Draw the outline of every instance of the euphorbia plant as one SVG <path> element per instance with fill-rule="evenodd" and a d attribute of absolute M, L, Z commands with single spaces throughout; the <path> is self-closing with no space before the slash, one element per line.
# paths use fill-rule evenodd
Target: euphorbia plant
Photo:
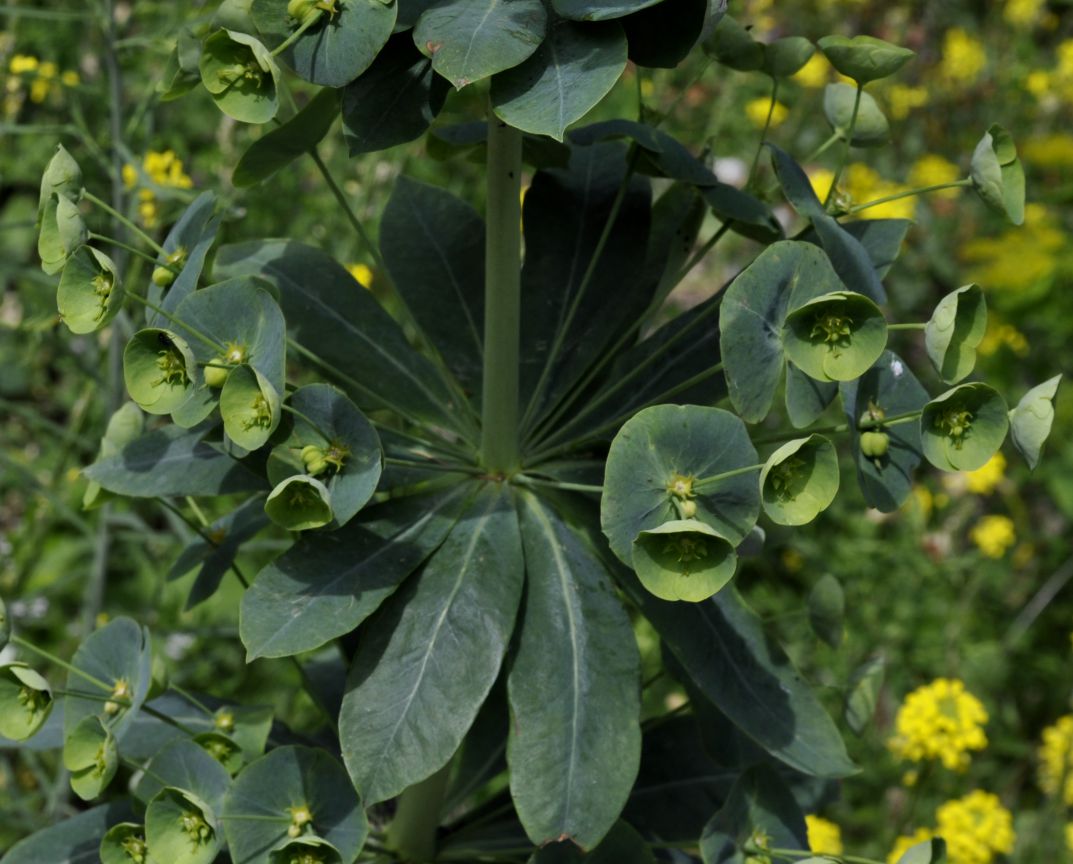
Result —
<path fill-rule="evenodd" d="M 761 44 L 709 0 L 457 0 L 453 2 L 253 0 L 190 23 L 177 44 L 168 97 L 203 87 L 223 111 L 240 122 L 275 123 L 234 166 L 235 184 L 256 184 L 308 152 L 364 241 L 368 235 L 316 151 L 339 117 L 352 155 L 405 143 L 425 134 L 452 87 L 488 90 L 484 122 L 432 130 L 442 145 L 485 153 L 484 214 L 443 190 L 401 177 L 381 218 L 379 246 L 368 248 L 391 287 L 391 315 L 323 250 L 289 238 L 214 245 L 222 214 L 206 191 L 160 242 L 139 232 L 154 269 L 149 286 L 124 285 L 82 201 L 124 220 L 84 187 L 76 160 L 60 148 L 41 183 L 41 256 L 46 272 L 59 272 L 59 314 L 79 334 L 108 326 L 126 298 L 145 322 L 125 348 L 122 370 L 131 400 L 113 418 L 89 477 L 88 507 L 110 496 L 227 500 L 235 505 L 182 554 L 185 567 L 202 566 L 190 602 L 211 597 L 244 542 L 275 522 L 295 543 L 248 584 L 238 617 L 247 658 L 291 658 L 326 649 L 337 672 L 331 688 L 306 682 L 332 721 L 322 730 L 287 730 L 263 710 L 170 692 L 143 627 L 123 617 L 90 634 L 69 663 L 14 635 L 14 644 L 69 669 L 63 692 L 22 662 L 5 666 L 0 682 L 0 732 L 22 739 L 40 730 L 60 702 L 64 756 L 78 796 L 101 797 L 121 764 L 136 772 L 130 805 L 113 800 L 18 845 L 3 862 L 30 862 L 40 850 L 100 844 L 102 861 L 256 864 L 369 860 L 650 861 L 668 857 L 709 862 L 808 858 L 802 813 L 854 768 L 836 725 L 732 585 L 738 559 L 762 547 L 761 514 L 779 525 L 806 525 L 828 507 L 839 489 L 839 451 L 853 458 L 864 500 L 884 512 L 899 507 L 923 458 L 945 471 L 978 467 L 1007 436 L 1034 466 L 1049 428 L 1057 379 L 1032 390 L 1014 411 L 984 382 L 961 383 L 933 399 L 889 341 L 922 337 L 940 379 L 952 384 L 970 375 L 986 312 L 974 285 L 947 296 L 929 323 L 888 323 L 883 282 L 909 224 L 903 220 L 850 221 L 873 202 L 820 201 L 796 160 L 773 144 L 768 150 L 778 188 L 733 187 L 647 115 L 576 127 L 628 65 L 674 67 L 698 44 L 725 65 L 783 79 L 800 69 L 816 48 L 798 37 Z M 857 88 L 834 84 L 823 104 L 844 151 L 885 138 L 886 119 L 863 87 L 898 70 L 912 53 L 874 38 L 827 38 L 819 46 Z M 727 231 L 764 247 L 725 289 L 657 328 L 668 294 Z M 990 206 L 1019 222 L 1024 181 L 1010 135 L 993 126 L 975 152 L 970 184 Z M 665 671 L 685 686 L 692 711 L 641 722 L 640 661 L 631 618 L 645 617 L 662 639 Z M 779 188 L 802 220 L 789 240 L 768 199 Z M 303 80 L 303 107 L 283 118 L 288 72 Z M 942 843 L 927 843 L 911 861 L 938 860 Z M 846 420 L 818 425 L 837 398 Z M 721 226 L 697 244 L 707 210 Z M 768 421 L 781 391 L 783 425 Z M 521 211 L 524 172 L 533 174 Z"/>

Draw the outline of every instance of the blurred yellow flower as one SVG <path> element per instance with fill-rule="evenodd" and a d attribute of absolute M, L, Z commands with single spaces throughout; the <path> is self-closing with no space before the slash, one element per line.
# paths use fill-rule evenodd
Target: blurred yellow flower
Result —
<path fill-rule="evenodd" d="M 904 119 L 908 116 L 912 109 L 922 107 L 928 103 L 929 95 L 927 88 L 910 86 L 898 84 L 894 84 L 886 92 L 886 99 L 891 116 L 895 119 Z"/>
<path fill-rule="evenodd" d="M 1022 332 L 1012 325 L 1004 322 L 994 316 L 990 316 L 987 330 L 977 350 L 982 356 L 990 356 L 994 354 L 1001 348 L 1006 347 L 1019 357 L 1027 356 L 1029 349 L 1027 339 Z"/>
<path fill-rule="evenodd" d="M 1041 738 L 1042 742 L 1038 750 L 1039 767 L 1038 774 L 1039 785 L 1049 796 L 1058 794 L 1061 786 L 1061 795 L 1065 805 L 1073 805 L 1073 715 L 1064 715 L 1051 726 L 1044 729 Z"/>
<path fill-rule="evenodd" d="M 9 72 L 12 74 L 22 74 L 37 71 L 39 60 L 32 55 L 16 54 L 11 57 L 9 64 Z"/>
<path fill-rule="evenodd" d="M 983 554 L 989 558 L 998 559 L 1002 558 L 1006 552 L 1016 541 L 1016 535 L 1014 525 L 1011 519 L 1004 515 L 993 514 L 982 517 L 973 527 L 970 532 L 971 539 Z"/>
<path fill-rule="evenodd" d="M 929 518 L 934 508 L 934 498 L 931 492 L 927 487 L 920 485 L 914 485 L 912 491 L 912 496 L 908 500 L 913 502 L 920 511 L 922 516 L 925 521 Z"/>
<path fill-rule="evenodd" d="M 944 839 L 947 845 L 947 854 L 950 864 L 990 864 L 996 853 L 1007 854 L 1013 850 L 1015 839 L 1011 814 L 1001 803 L 996 795 L 979 790 L 975 790 L 961 798 L 944 803 L 936 811 L 936 834 Z"/>
<path fill-rule="evenodd" d="M 1037 98 L 1041 98 L 1048 94 L 1052 89 L 1052 79 L 1050 74 L 1043 70 L 1033 70 L 1026 76 L 1025 83 L 1025 87 L 1031 94 Z"/>
<path fill-rule="evenodd" d="M 861 163 L 853 163 L 848 166 L 843 175 L 841 187 L 847 194 L 854 205 L 911 191 L 909 186 L 886 180 L 873 169 Z M 859 218 L 871 219 L 894 218 L 912 219 L 915 214 L 916 197 L 905 197 L 869 208 L 859 213 Z"/>
<path fill-rule="evenodd" d="M 73 87 L 80 85 L 80 76 L 75 70 L 65 70 L 60 77 L 61 82 L 66 86 Z"/>
<path fill-rule="evenodd" d="M 838 825 L 830 821 L 814 815 L 806 815 L 807 838 L 810 851 L 818 855 L 842 855 L 843 847 L 840 829 Z"/>
<path fill-rule="evenodd" d="M 912 165 L 908 177 L 909 186 L 922 187 L 951 183 L 956 181 L 962 176 L 958 166 L 941 156 L 934 154 L 928 154 L 921 157 Z M 956 188 L 951 188 L 928 194 L 943 198 L 956 198 L 959 194 L 960 190 Z"/>
<path fill-rule="evenodd" d="M 770 127 L 775 128 L 785 121 L 789 113 L 787 107 L 781 103 L 775 102 L 773 108 L 770 98 L 760 97 L 746 102 L 745 109 L 746 116 L 757 128 L 763 128 L 768 116 L 769 109 L 771 109 L 771 116 Z"/>
<path fill-rule="evenodd" d="M 932 839 L 935 835 L 931 830 L 924 828 L 919 828 L 913 834 L 900 836 L 896 839 L 895 843 L 887 857 L 887 864 L 898 864 L 901 858 L 908 849 L 925 841 Z"/>
<path fill-rule="evenodd" d="M 1003 480 L 1007 463 L 1005 458 L 1001 452 L 996 452 L 981 468 L 966 473 L 965 477 L 968 490 L 974 494 L 989 495 Z"/>
<path fill-rule="evenodd" d="M 960 249 L 961 257 L 969 266 L 968 279 L 990 288 L 1023 291 L 1052 278 L 1059 266 L 1059 254 L 1065 251 L 1067 244 L 1066 236 L 1045 206 L 1035 203 L 1026 205 L 1024 224 L 1019 228 L 1007 230 L 997 237 L 977 238 L 964 243 Z"/>
<path fill-rule="evenodd" d="M 988 720 L 988 715 L 981 702 L 965 689 L 964 683 L 957 679 L 940 678 L 909 693 L 898 711 L 895 722 L 895 734 L 888 742 L 889 749 L 900 759 L 916 762 L 939 760 L 947 769 L 961 771 L 968 767 L 970 760 L 970 751 L 981 750 L 987 746 L 987 739 L 983 729 Z"/>
<path fill-rule="evenodd" d="M 954 87 L 964 87 L 974 83 L 986 67 L 987 61 L 986 51 L 983 44 L 961 28 L 953 28 L 945 32 L 941 53 L 941 59 L 938 65 L 938 73 L 943 82 Z"/>
<path fill-rule="evenodd" d="M 373 271 L 368 265 L 361 263 L 350 263 L 346 268 L 355 280 L 365 288 L 370 288 L 373 281 Z"/>
<path fill-rule="evenodd" d="M 59 71 L 55 63 L 48 61 L 37 64 L 36 75 L 30 86 L 30 100 L 36 103 L 43 103 L 52 91 L 54 83 Z"/>
<path fill-rule="evenodd" d="M 1033 136 L 1023 142 L 1023 146 L 1019 146 L 1023 160 L 1029 164 L 1044 168 L 1073 168 L 1073 135 L 1058 133 L 1047 135 Z"/>
<path fill-rule="evenodd" d="M 149 150 L 143 158 L 141 169 L 155 186 L 185 189 L 193 187 L 193 180 L 185 173 L 183 163 L 171 149 L 161 151 Z M 147 227 L 156 227 L 159 211 L 154 190 L 142 187 L 138 192 L 139 204 L 138 208 L 140 221 Z M 128 163 L 122 167 L 122 177 L 124 185 L 128 190 L 137 187 L 141 176 L 135 165 Z"/>
<path fill-rule="evenodd" d="M 1067 823 L 1065 830 L 1065 838 L 1068 855 L 1073 856 L 1073 823 Z"/>
<path fill-rule="evenodd" d="M 1045 4 L 1045 0 L 1006 0 L 1005 6 L 1003 10 L 1003 16 L 1006 21 L 1015 26 L 1028 27 L 1039 22 L 1041 10 Z"/>
<path fill-rule="evenodd" d="M 824 86 L 830 79 L 832 68 L 826 58 L 821 52 L 817 51 L 800 70 L 792 76 L 792 80 L 807 88 L 819 88 Z"/>
<path fill-rule="evenodd" d="M 825 200 L 834 179 L 834 173 L 828 169 L 822 168 L 816 168 L 807 172 L 814 191 L 821 201 Z"/>

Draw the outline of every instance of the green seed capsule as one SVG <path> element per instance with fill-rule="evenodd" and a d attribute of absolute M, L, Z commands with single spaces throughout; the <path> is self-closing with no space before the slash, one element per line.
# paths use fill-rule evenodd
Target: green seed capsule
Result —
<path fill-rule="evenodd" d="M 176 274 L 172 270 L 167 267 L 161 266 L 156 266 L 153 271 L 151 278 L 153 283 L 160 288 L 167 288 L 171 286 L 175 279 Z"/>
<path fill-rule="evenodd" d="M 204 368 L 204 379 L 207 386 L 211 388 L 221 388 L 226 381 L 230 369 L 226 366 L 221 364 L 225 363 L 221 357 L 213 361 L 213 365 L 206 365 Z"/>
<path fill-rule="evenodd" d="M 879 459 L 887 455 L 889 448 L 889 435 L 884 432 L 869 431 L 861 434 L 860 439 L 860 449 L 863 455 L 872 459 Z"/>

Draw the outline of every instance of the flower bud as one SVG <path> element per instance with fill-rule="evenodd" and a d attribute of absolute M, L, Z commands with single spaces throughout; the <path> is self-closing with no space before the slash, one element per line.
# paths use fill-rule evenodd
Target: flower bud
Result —
<path fill-rule="evenodd" d="M 866 431 L 861 434 L 860 439 L 860 448 L 863 455 L 872 459 L 880 459 L 887 455 L 889 448 L 889 436 L 886 432 L 874 431 Z"/>

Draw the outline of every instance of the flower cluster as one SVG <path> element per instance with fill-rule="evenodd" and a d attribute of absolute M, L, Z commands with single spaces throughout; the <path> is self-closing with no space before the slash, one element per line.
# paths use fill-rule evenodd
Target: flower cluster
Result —
<path fill-rule="evenodd" d="M 840 830 L 837 824 L 830 821 L 814 815 L 805 816 L 807 831 L 807 838 L 810 851 L 818 855 L 842 855 L 843 847 Z"/>
<path fill-rule="evenodd" d="M 1008 549 L 1013 546 L 1016 541 L 1016 534 L 1013 521 L 1005 515 L 990 514 L 983 517 L 974 525 L 970 532 L 970 536 L 973 542 L 984 555 L 990 558 L 997 559 L 1003 558 Z"/>
<path fill-rule="evenodd" d="M 1001 452 L 996 452 L 981 468 L 966 473 L 965 477 L 967 489 L 974 494 L 987 495 L 994 491 L 1004 478 L 1007 465 L 1006 459 Z"/>
<path fill-rule="evenodd" d="M 911 187 L 884 178 L 872 168 L 862 163 L 849 164 L 840 179 L 838 190 L 839 200 L 847 204 L 854 205 L 907 192 Z M 911 196 L 873 206 L 861 212 L 861 218 L 874 219 L 900 218 L 913 219 L 917 200 Z M 826 169 L 818 169 L 811 172 L 810 179 L 815 192 L 821 200 L 825 199 L 834 177 L 832 172 Z"/>
<path fill-rule="evenodd" d="M 157 187 L 184 189 L 192 188 L 193 181 L 184 171 L 183 163 L 171 149 L 162 151 L 148 151 L 143 160 L 141 170 L 151 183 Z M 138 189 L 139 209 L 139 216 L 144 226 L 152 228 L 158 224 L 159 210 L 155 190 L 144 186 Z M 125 187 L 130 190 L 138 187 L 142 178 L 137 167 L 129 163 L 123 166 L 122 174 Z"/>
<path fill-rule="evenodd" d="M 1040 787 L 1050 795 L 1058 794 L 1060 790 L 1064 801 L 1067 805 L 1073 805 L 1073 715 L 1065 715 L 1043 731 L 1041 745 L 1038 750 L 1039 768 L 1038 778 Z"/>
<path fill-rule="evenodd" d="M 898 837 L 887 859 L 888 864 L 896 864 L 910 847 L 939 836 L 946 842 L 948 864 L 991 864 L 997 854 L 1008 854 L 1013 850 L 1015 839 L 1012 816 L 995 795 L 981 790 L 974 790 L 961 798 L 945 802 L 935 812 L 936 825 L 935 829 L 919 828 L 912 834 Z"/>
<path fill-rule="evenodd" d="M 1011 324 L 1003 321 L 995 316 L 990 316 L 987 331 L 977 350 L 982 356 L 991 356 L 1003 348 L 1009 349 L 1013 354 L 1019 357 L 1027 356 L 1029 348 L 1027 339 L 1023 333 Z"/>
<path fill-rule="evenodd" d="M 952 28 L 944 34 L 941 57 L 937 72 L 941 81 L 952 89 L 964 88 L 976 82 L 986 67 L 987 63 L 987 53 L 983 44 L 961 28 Z"/>
<path fill-rule="evenodd" d="M 65 88 L 78 86 L 80 82 L 80 75 L 75 70 L 65 70 L 61 72 L 57 64 L 51 61 L 43 61 L 34 55 L 18 53 L 11 56 L 8 65 L 9 76 L 6 81 L 4 110 L 5 116 L 14 116 L 23 100 L 24 87 L 28 84 L 28 94 L 30 101 L 36 104 L 44 103 L 52 96 L 60 96 Z"/>
<path fill-rule="evenodd" d="M 997 237 L 975 238 L 961 246 L 961 257 L 969 266 L 968 279 L 991 288 L 1022 292 L 1051 278 L 1058 270 L 1068 243 L 1065 233 L 1059 228 L 1052 213 L 1041 204 L 1028 204 L 1025 209 L 1024 225 L 1015 232 L 1007 230 Z"/>
<path fill-rule="evenodd" d="M 982 750 L 988 745 L 983 728 L 989 717 L 981 702 L 966 690 L 963 682 L 956 679 L 939 678 L 907 695 L 896 716 L 895 734 L 887 744 L 898 758 L 915 762 L 938 760 L 949 770 L 964 770 L 969 764 L 971 751 Z"/>

